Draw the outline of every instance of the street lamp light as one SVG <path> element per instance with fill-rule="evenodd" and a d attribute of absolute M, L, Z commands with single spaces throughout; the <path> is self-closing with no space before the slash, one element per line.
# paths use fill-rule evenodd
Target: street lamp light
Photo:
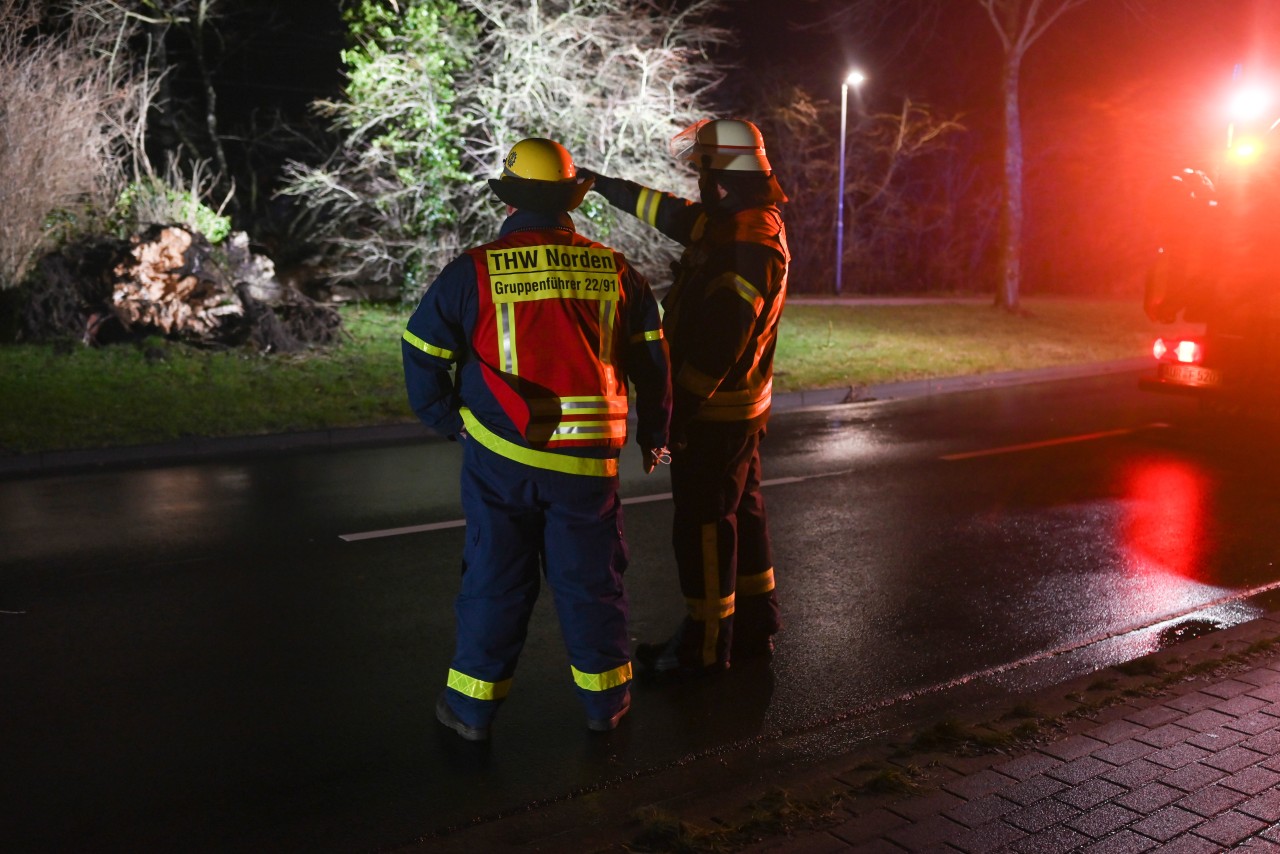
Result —
<path fill-rule="evenodd" d="M 850 85 L 858 89 L 866 79 L 862 72 L 853 69 L 846 77 L 841 86 L 842 98 L 840 132 L 839 168 L 837 199 L 835 290 L 838 296 L 842 289 L 844 213 L 847 110 L 848 93 Z"/>

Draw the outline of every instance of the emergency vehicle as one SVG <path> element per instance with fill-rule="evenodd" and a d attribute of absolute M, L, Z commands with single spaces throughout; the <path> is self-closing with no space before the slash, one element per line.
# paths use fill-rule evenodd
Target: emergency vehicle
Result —
<path fill-rule="evenodd" d="M 1150 320 L 1165 324 L 1202 324 L 1198 333 L 1161 335 L 1153 344 L 1155 371 L 1140 381 L 1143 389 L 1197 396 L 1206 410 L 1244 414 L 1280 414 L 1280 132 L 1275 105 L 1260 90 L 1239 92 L 1225 145 L 1212 172 L 1187 167 L 1171 177 L 1155 209 L 1161 247 L 1146 281 L 1144 308 Z"/>

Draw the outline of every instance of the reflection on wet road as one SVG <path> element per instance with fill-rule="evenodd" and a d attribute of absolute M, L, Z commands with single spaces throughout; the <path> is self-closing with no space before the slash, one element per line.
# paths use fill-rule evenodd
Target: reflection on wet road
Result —
<path fill-rule="evenodd" d="M 739 665 L 717 682 L 680 686 L 636 683 L 634 714 L 611 736 L 587 734 L 571 689 L 554 615 L 544 596 L 491 747 L 478 750 L 435 728 L 430 710 L 452 653 L 452 614 L 463 536 L 457 499 L 457 449 L 449 443 L 0 482 L 0 676 L 12 687 L 0 748 L 10 769 L 0 786 L 0 819 L 20 846 L 69 847 L 94 839 L 107 847 L 379 848 L 536 803 L 733 757 L 741 774 L 767 774 L 766 755 L 787 749 L 817 758 L 893 723 L 908 701 L 960 685 L 1003 691 L 1040 685 L 1133 657 L 1209 627 L 1251 619 L 1280 580 L 1274 531 L 1280 500 L 1279 461 L 1263 435 L 1207 431 L 1179 401 L 1139 394 L 1131 376 L 1110 377 L 779 414 L 763 449 L 785 626 L 772 665 Z M 669 546 L 671 510 L 665 473 L 645 477 L 633 448 L 623 460 L 634 637 L 660 639 L 674 627 L 682 607 Z"/>

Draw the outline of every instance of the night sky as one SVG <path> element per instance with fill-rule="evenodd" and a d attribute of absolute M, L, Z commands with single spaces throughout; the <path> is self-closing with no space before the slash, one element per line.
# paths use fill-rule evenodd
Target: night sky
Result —
<path fill-rule="evenodd" d="M 1086 240 L 1127 240 L 1143 231 L 1144 215 L 1139 203 L 1154 182 L 1187 165 L 1202 165 L 1224 136 L 1233 68 L 1239 63 L 1247 78 L 1274 83 L 1280 37 L 1280 0 L 1093 0 L 1063 17 L 1028 53 L 1022 71 L 1021 99 L 1026 150 L 1027 237 L 1030 279 L 1071 281 L 1108 275 L 1106 270 L 1087 267 L 1089 255 L 1114 254 L 1115 247 L 1079 245 Z M 945 0 L 931 26 L 907 39 L 913 16 L 901 12 L 881 33 L 853 32 L 813 25 L 816 5 L 798 0 L 782 10 L 773 0 L 738 0 L 726 3 L 719 22 L 737 31 L 740 42 L 721 57 L 737 63 L 729 89 L 749 90 L 757 81 L 773 75 L 802 84 L 816 97 L 827 100 L 832 126 L 838 123 L 841 77 L 855 63 L 869 75 L 863 90 L 869 110 L 895 112 L 906 97 L 932 105 L 943 115 L 958 115 L 969 131 L 963 145 L 992 182 L 999 179 L 1002 133 L 999 76 L 1001 51 L 997 37 L 976 0 Z M 279 0 L 271 4 L 229 0 L 224 8 L 259 20 L 270 12 L 280 23 L 256 26 L 221 75 L 221 105 L 229 117 L 263 105 L 302 113 L 312 99 L 337 95 L 342 79 L 338 53 L 344 41 L 337 0 Z M 1132 252 L 1148 251 L 1134 237 Z"/>
<path fill-rule="evenodd" d="M 1023 104 L 1032 115 L 1062 99 L 1107 98 L 1119 91 L 1141 91 L 1154 108 L 1185 112 L 1198 100 L 1208 108 L 1221 99 L 1237 62 L 1253 73 L 1274 65 L 1280 0 L 1148 0 L 1142 3 L 1094 0 L 1063 18 L 1029 53 L 1023 72 Z M 905 15 L 881 33 L 867 34 L 804 27 L 816 14 L 808 4 L 796 3 L 789 12 L 778 12 L 776 3 L 738 0 L 726 3 L 720 22 L 737 31 L 740 43 L 723 57 L 740 63 L 732 76 L 746 88 L 754 77 L 780 73 L 805 85 L 815 96 L 836 102 L 845 68 L 856 62 L 871 77 L 864 90 L 872 108 L 894 110 L 904 95 L 987 123 L 998 110 L 999 44 L 976 0 L 949 0 L 926 41 L 904 42 L 901 30 L 911 23 Z M 344 44 L 338 0 L 276 0 L 268 5 L 248 0 L 226 0 L 223 8 L 254 20 L 245 43 L 220 76 L 228 112 L 274 104 L 296 112 L 316 97 L 333 96 L 342 82 L 338 52 Z M 269 11 L 279 23 L 269 26 L 263 16 Z"/>

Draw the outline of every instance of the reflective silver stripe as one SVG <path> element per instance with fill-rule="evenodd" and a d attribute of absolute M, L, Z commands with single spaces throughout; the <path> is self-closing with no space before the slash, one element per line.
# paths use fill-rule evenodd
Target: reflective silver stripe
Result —
<path fill-rule="evenodd" d="M 562 413 L 585 414 L 619 414 L 625 416 L 628 410 L 628 400 L 626 396 L 582 396 L 578 397 L 548 398 L 536 398 L 528 401 L 531 413 L 545 415 L 557 415 Z"/>
<path fill-rule="evenodd" d="M 455 352 L 429 344 L 425 341 L 407 330 L 403 334 L 403 340 L 412 346 L 430 355 L 445 359 L 449 361 L 455 361 L 456 357 Z"/>
<path fill-rule="evenodd" d="M 516 346 L 516 320 L 515 316 L 516 304 L 511 303 L 497 305 L 497 323 L 499 339 L 499 356 L 502 370 L 512 375 L 518 375 L 518 360 Z"/>
<path fill-rule="evenodd" d="M 558 424 L 547 441 L 551 442 L 578 439 L 601 438 L 624 438 L 626 434 L 626 424 L 625 420 L 620 419 L 615 421 L 595 421 L 591 422 L 581 421 L 562 422 Z"/>

